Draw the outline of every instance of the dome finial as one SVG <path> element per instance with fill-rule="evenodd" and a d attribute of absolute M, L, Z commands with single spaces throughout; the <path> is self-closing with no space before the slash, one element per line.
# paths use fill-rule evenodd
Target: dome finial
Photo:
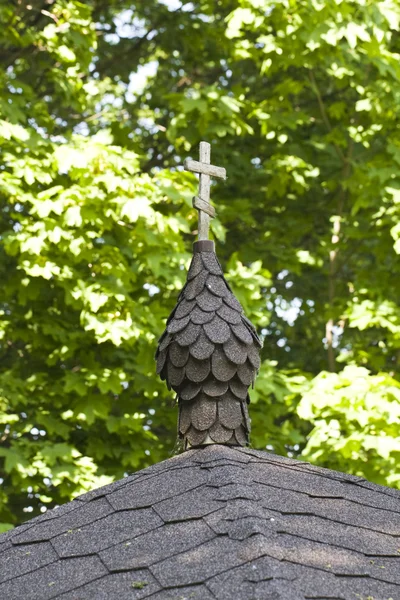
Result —
<path fill-rule="evenodd" d="M 214 251 L 214 243 L 208 239 L 209 217 L 216 213 L 209 203 L 210 189 L 210 176 L 226 178 L 225 169 L 210 165 L 210 145 L 200 142 L 200 162 L 185 160 L 185 169 L 200 173 L 199 198 L 195 197 L 193 204 L 199 211 L 199 240 L 194 245 L 194 255 L 188 272 L 187 281 L 178 298 L 177 304 L 167 321 L 167 327 L 160 339 L 156 355 L 158 373 L 177 394 L 179 410 L 179 436 L 184 442 L 185 448 L 210 444 L 224 444 L 234 446 L 245 446 L 249 443 L 250 423 L 247 406 L 249 402 L 248 388 L 253 385 L 260 363 L 259 351 L 262 345 L 255 328 L 244 314 L 242 306 L 235 297 L 224 277 L 222 269 Z"/>

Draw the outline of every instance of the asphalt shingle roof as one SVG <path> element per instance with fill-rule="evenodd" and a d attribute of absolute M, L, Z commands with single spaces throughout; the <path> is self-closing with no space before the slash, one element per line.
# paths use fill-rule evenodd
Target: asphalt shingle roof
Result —
<path fill-rule="evenodd" d="M 188 451 L 103 488 L 90 492 L 15 529 L 0 536 L 0 600 L 137 600 L 147 598 L 154 600 L 400 600 L 400 491 L 372 484 L 360 478 L 320 468 L 288 458 L 242 448 L 215 445 Z"/>

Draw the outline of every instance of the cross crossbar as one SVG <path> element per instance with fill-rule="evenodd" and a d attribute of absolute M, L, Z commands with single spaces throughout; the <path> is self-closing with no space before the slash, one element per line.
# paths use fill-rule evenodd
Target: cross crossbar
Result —
<path fill-rule="evenodd" d="M 226 180 L 226 169 L 222 167 L 215 166 L 210 164 L 200 162 L 189 159 L 184 160 L 184 166 L 185 170 L 191 171 L 197 173 L 204 174 Z"/>
<path fill-rule="evenodd" d="M 193 204 L 198 210 L 199 217 L 198 240 L 207 240 L 209 236 L 209 222 L 211 217 L 215 216 L 215 210 L 210 203 L 210 191 L 211 177 L 217 177 L 222 179 L 226 179 L 226 172 L 225 168 L 215 166 L 210 164 L 210 160 L 211 148 L 209 143 L 205 142 L 200 142 L 200 161 L 196 161 L 189 159 L 184 160 L 184 168 L 189 171 L 194 172 L 199 174 L 199 191 L 198 196 L 193 199 Z"/>

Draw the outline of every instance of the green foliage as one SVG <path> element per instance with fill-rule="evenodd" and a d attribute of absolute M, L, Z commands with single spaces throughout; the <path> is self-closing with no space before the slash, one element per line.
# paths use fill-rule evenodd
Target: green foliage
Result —
<path fill-rule="evenodd" d="M 300 416 L 314 425 L 302 455 L 314 462 L 322 462 L 331 468 L 355 474 L 383 484 L 398 484 L 400 477 L 397 468 L 400 456 L 400 383 L 384 373 L 373 375 L 364 367 L 347 366 L 340 374 L 323 372 L 314 379 L 308 391 L 304 394 L 297 411 Z"/>
<path fill-rule="evenodd" d="M 212 141 L 213 162 L 227 167 L 228 182 L 212 185 L 218 216 L 211 224 L 221 261 L 238 298 L 265 338 L 262 369 L 252 396 L 253 444 L 365 476 L 385 484 L 400 486 L 397 468 L 400 338 L 398 298 L 400 293 L 400 118 L 400 0 L 241 0 L 168 3 L 157 0 L 65 1 L 8 2 L 0 6 L 0 76 L 3 92 L 0 98 L 0 277 L 2 284 L 0 336 L 0 527 L 4 529 L 87 490 L 169 456 L 174 449 L 176 425 L 171 395 L 155 375 L 153 357 L 157 338 L 183 284 L 196 231 L 196 216 L 190 205 L 197 179 L 179 168 L 187 154 L 196 157 L 199 140 Z"/>

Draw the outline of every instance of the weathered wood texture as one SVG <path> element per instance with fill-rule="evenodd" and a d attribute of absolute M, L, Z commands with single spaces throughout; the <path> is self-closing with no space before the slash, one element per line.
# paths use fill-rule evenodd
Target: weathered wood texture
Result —
<path fill-rule="evenodd" d="M 209 143 L 201 141 L 199 146 L 200 162 L 189 159 L 184 160 L 184 168 L 189 171 L 199 173 L 199 195 L 193 199 L 193 206 L 199 210 L 198 240 L 207 240 L 209 236 L 209 225 L 210 217 L 215 217 L 215 210 L 210 204 L 210 194 L 211 176 L 226 179 L 226 171 L 224 168 L 215 166 L 210 164 L 211 152 L 211 147 Z"/>
<path fill-rule="evenodd" d="M 199 210 L 204 212 L 208 215 L 213 218 L 216 216 L 216 212 L 213 206 L 200 198 L 196 196 L 192 199 L 192 203 L 193 207 Z"/>
<path fill-rule="evenodd" d="M 199 197 L 208 205 L 210 201 L 210 188 L 211 182 L 210 175 L 200 171 L 199 184 Z M 199 210 L 198 240 L 207 240 L 209 237 L 209 225 L 210 219 L 209 215 L 201 210 Z M 211 147 L 209 143 L 205 142 L 200 142 L 200 160 L 204 167 L 209 167 L 211 151 Z"/>
<path fill-rule="evenodd" d="M 184 166 L 185 170 L 186 170 L 201 174 L 205 174 L 213 177 L 217 177 L 226 180 L 226 169 L 222 167 L 215 166 L 210 164 L 204 164 L 201 159 L 200 162 L 189 159 L 184 160 Z M 206 142 L 201 142 L 202 144 Z"/>

